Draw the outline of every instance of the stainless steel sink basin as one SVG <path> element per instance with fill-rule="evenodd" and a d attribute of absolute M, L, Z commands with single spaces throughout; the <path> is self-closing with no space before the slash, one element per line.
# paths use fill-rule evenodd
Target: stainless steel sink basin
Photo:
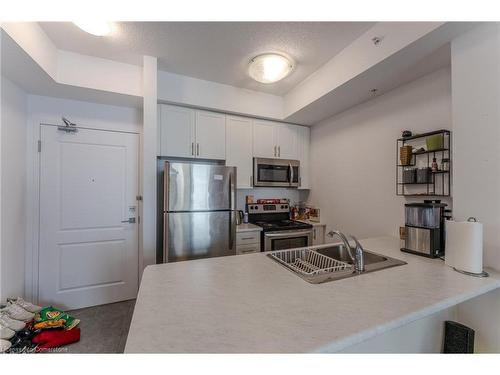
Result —
<path fill-rule="evenodd" d="M 314 251 L 334 259 L 351 264 L 352 264 L 352 261 L 345 246 L 343 245 L 338 245 L 334 246 L 330 246 L 325 248 L 318 248 Z M 364 253 L 364 261 L 365 265 L 376 263 L 384 262 L 388 260 L 388 258 L 384 256 L 373 253 L 365 250 Z"/>
<path fill-rule="evenodd" d="M 314 247 L 276 251 L 269 254 L 271 258 L 290 270 L 308 282 L 316 284 L 352 277 L 389 268 L 406 264 L 406 262 L 387 256 L 364 250 L 364 260 L 365 268 L 363 272 L 355 272 L 352 261 L 345 246 L 342 243 L 337 245 L 323 245 Z"/>

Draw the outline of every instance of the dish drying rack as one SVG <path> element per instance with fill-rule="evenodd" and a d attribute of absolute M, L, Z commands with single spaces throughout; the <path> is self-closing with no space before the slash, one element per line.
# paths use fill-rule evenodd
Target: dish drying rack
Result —
<path fill-rule="evenodd" d="M 301 275 L 308 277 L 314 276 L 322 274 L 352 269 L 352 265 L 326 256 L 310 249 L 302 249 L 291 249 L 275 251 L 271 252 L 268 256 L 284 266 Z"/>

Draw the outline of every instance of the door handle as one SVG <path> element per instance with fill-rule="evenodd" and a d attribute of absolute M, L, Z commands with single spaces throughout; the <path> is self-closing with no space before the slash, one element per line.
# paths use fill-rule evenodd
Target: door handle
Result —
<path fill-rule="evenodd" d="M 191 155 L 194 156 L 195 156 L 194 147 L 194 142 L 192 142 L 191 145 Z"/>
<path fill-rule="evenodd" d="M 274 149 L 274 155 L 276 158 L 277 154 L 277 147 L 275 144 Z"/>
<path fill-rule="evenodd" d="M 200 154 L 200 147 L 198 142 L 197 144 L 197 156 L 201 155 Z"/>
<path fill-rule="evenodd" d="M 296 231 L 298 232 L 292 231 L 286 231 L 286 233 L 265 233 L 264 237 L 271 238 L 295 237 L 297 236 L 312 235 L 312 231 L 310 230 L 306 231 Z"/>
<path fill-rule="evenodd" d="M 121 223 L 127 223 L 131 224 L 136 223 L 136 218 L 134 217 L 132 217 L 126 220 L 121 221 Z"/>
<path fill-rule="evenodd" d="M 278 146 L 278 157 L 280 157 L 280 146 Z"/>

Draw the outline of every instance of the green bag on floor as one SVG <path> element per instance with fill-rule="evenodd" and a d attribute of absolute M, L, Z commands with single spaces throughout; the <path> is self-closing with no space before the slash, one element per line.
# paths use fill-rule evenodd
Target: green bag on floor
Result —
<path fill-rule="evenodd" d="M 63 311 L 57 309 L 51 306 L 43 308 L 39 313 L 35 314 L 35 322 L 42 322 L 50 320 L 58 320 L 62 319 L 65 320 L 65 329 L 69 330 L 75 327 L 79 324 L 80 320 L 73 317 Z"/>

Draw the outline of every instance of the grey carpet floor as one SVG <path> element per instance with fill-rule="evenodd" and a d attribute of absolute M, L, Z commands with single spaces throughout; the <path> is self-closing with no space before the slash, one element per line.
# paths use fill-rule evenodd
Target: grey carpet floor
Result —
<path fill-rule="evenodd" d="M 130 324 L 135 304 L 135 300 L 127 301 L 104 305 L 69 311 L 72 316 L 81 320 L 79 326 L 81 330 L 81 338 L 79 342 L 64 347 L 67 353 L 123 353 Z"/>

